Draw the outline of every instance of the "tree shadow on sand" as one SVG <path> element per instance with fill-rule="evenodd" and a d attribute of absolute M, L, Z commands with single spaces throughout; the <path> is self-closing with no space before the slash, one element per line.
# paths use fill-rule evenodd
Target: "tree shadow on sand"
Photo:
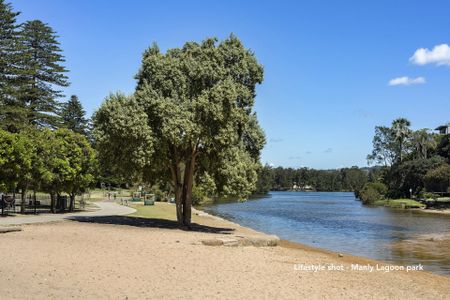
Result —
<path fill-rule="evenodd" d="M 99 216 L 93 217 L 77 216 L 73 216 L 66 219 L 74 221 L 86 223 L 104 224 L 119 225 L 131 226 L 143 228 L 154 228 L 173 229 L 177 229 L 186 230 L 181 228 L 177 222 L 172 220 L 151 218 L 132 217 L 124 216 Z M 233 228 L 221 227 L 215 227 L 193 223 L 192 223 L 189 231 L 210 233 L 219 234 L 231 234 L 234 230 Z"/>

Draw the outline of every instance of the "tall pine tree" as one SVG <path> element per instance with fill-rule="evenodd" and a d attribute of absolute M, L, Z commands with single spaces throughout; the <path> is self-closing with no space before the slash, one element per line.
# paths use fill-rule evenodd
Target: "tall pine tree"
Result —
<path fill-rule="evenodd" d="M 17 96 L 18 84 L 17 80 L 21 70 L 21 50 L 23 50 L 20 40 L 19 33 L 19 26 L 16 22 L 16 18 L 20 13 L 14 12 L 11 5 L 3 0 L 0 0 L 0 128 L 12 131 L 17 131 L 17 123 L 22 123 L 24 120 L 23 115 L 23 111 L 17 101 Z"/>
<path fill-rule="evenodd" d="M 11 4 L 7 3 L 4 0 L 0 0 L 0 99 L 3 103 L 11 97 L 11 84 L 12 79 L 17 73 L 17 61 L 18 31 L 18 26 L 16 23 L 16 17 L 20 14 L 16 12 L 13 12 Z"/>
<path fill-rule="evenodd" d="M 85 111 L 83 108 L 81 103 L 76 95 L 72 95 L 69 100 L 65 103 L 63 103 L 60 115 L 62 119 L 63 125 L 74 132 L 79 133 L 85 135 L 87 134 L 88 121 L 85 117 Z"/>
<path fill-rule="evenodd" d="M 23 23 L 21 34 L 21 41 L 24 48 L 22 55 L 24 68 L 20 78 L 19 102 L 28 110 L 27 120 L 29 124 L 35 125 L 41 127 L 56 127 L 59 123 L 58 116 L 59 102 L 56 100 L 64 95 L 57 87 L 65 87 L 69 85 L 65 72 L 68 72 L 62 64 L 65 61 L 60 49 L 56 34 L 49 26 L 38 20 L 34 20 Z"/>

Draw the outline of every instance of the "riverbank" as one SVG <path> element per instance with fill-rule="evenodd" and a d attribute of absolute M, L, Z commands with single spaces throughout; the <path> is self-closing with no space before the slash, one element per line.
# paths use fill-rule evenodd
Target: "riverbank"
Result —
<path fill-rule="evenodd" d="M 136 216 L 97 217 L 46 224 L 22 225 L 23 231 L 0 235 L 2 254 L 0 258 L 0 287 L 3 299 L 21 299 L 25 298 L 42 299 L 82 298 L 93 299 L 131 299 L 152 298 L 175 299 L 224 298 L 229 299 L 268 298 L 297 299 L 301 297 L 326 299 L 345 298 L 359 299 L 364 297 L 397 299 L 410 297 L 416 299 L 446 299 L 450 293 L 450 278 L 417 271 L 373 271 L 362 269 L 353 271 L 352 266 L 385 265 L 379 262 L 345 255 L 341 258 L 338 254 L 281 240 L 280 246 L 273 247 L 235 246 L 208 246 L 201 244 L 202 240 L 259 234 L 253 230 L 225 220 L 198 212 L 193 218 L 197 224 L 192 231 L 178 230 L 174 221 L 165 219 L 148 219 Z M 338 268 L 342 266 L 343 270 L 319 270 L 321 266 Z"/>
<path fill-rule="evenodd" d="M 450 215 L 450 209 L 414 209 L 414 211 L 419 211 L 424 213 L 437 214 Z"/>

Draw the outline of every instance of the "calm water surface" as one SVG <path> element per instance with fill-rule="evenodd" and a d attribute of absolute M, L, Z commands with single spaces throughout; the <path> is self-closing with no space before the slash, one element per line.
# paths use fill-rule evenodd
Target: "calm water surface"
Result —
<path fill-rule="evenodd" d="M 340 252 L 382 260 L 396 264 L 405 265 L 422 263 L 426 270 L 450 276 L 450 251 L 447 239 L 445 244 L 434 241 L 429 241 L 429 236 L 448 237 L 450 230 L 450 216 L 446 215 L 430 214 L 405 210 L 398 210 L 381 207 L 366 207 L 356 200 L 353 193 L 290 192 L 272 192 L 266 197 L 241 203 L 227 203 L 213 204 L 203 208 L 207 212 L 218 215 L 254 229 L 279 236 L 280 238 L 330 250 Z M 426 242 L 421 244 L 417 240 Z"/>

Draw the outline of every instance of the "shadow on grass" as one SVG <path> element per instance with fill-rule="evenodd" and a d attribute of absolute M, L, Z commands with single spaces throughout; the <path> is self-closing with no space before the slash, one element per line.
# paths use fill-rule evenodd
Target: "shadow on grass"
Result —
<path fill-rule="evenodd" d="M 192 223 L 190 229 L 181 228 L 177 222 L 172 220 L 151 218 L 134 217 L 124 216 L 101 216 L 93 217 L 77 216 L 73 216 L 68 218 L 69 220 L 86 223 L 104 224 L 121 225 L 138 227 L 143 228 L 152 228 L 175 229 L 180 229 L 189 231 L 210 233 L 219 234 L 230 234 L 235 229 L 224 227 L 215 227 Z"/>

